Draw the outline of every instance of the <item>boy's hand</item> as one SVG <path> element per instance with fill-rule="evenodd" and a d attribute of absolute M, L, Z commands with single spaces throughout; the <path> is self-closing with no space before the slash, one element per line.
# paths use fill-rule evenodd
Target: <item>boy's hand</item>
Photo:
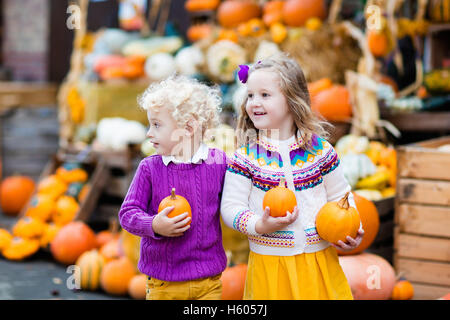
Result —
<path fill-rule="evenodd" d="M 164 209 L 155 216 L 153 220 L 152 227 L 154 232 L 160 235 L 168 237 L 175 237 L 182 236 L 184 232 L 190 228 L 190 225 L 186 225 L 191 219 L 186 212 L 180 215 L 170 218 L 168 217 L 168 213 L 172 211 L 174 207 L 172 206 Z"/>
<path fill-rule="evenodd" d="M 270 208 L 266 206 L 263 217 L 257 221 L 255 227 L 255 231 L 260 234 L 266 234 L 274 232 L 279 230 L 294 222 L 297 219 L 299 212 L 297 205 L 292 212 L 293 213 L 287 212 L 286 216 L 282 217 L 274 217 L 270 216 Z"/>
<path fill-rule="evenodd" d="M 339 240 L 337 244 L 335 244 L 331 243 L 332 246 L 342 251 L 350 251 L 358 247 L 360 244 L 362 240 L 364 233 L 364 231 L 361 227 L 358 231 L 357 235 L 354 239 L 349 236 L 347 236 L 347 243 L 345 243 L 341 240 Z"/>

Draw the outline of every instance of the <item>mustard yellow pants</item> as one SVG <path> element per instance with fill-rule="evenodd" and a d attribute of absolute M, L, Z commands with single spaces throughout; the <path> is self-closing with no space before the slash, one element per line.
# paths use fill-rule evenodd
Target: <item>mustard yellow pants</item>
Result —
<path fill-rule="evenodd" d="M 188 281 L 173 282 L 169 281 L 165 281 L 149 277 L 147 282 L 146 295 L 146 300 L 220 300 L 222 292 L 222 283 L 220 279 L 221 274 L 215 276 Z"/>

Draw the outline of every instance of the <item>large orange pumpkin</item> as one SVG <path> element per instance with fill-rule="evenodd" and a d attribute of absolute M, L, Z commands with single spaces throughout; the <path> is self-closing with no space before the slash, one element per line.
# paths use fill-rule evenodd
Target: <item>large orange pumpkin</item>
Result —
<path fill-rule="evenodd" d="M 35 187 L 35 183 L 30 177 L 24 176 L 13 176 L 5 178 L 2 183 L 1 181 L 0 188 L 0 205 L 3 213 L 12 216 L 16 216 L 26 204 L 32 195 L 34 191 Z"/>
<path fill-rule="evenodd" d="M 175 190 L 175 188 L 172 188 L 171 195 L 168 196 L 161 201 L 158 208 L 158 213 L 167 207 L 169 207 L 174 206 L 173 211 L 169 212 L 168 217 L 171 218 L 177 216 L 186 212 L 188 212 L 188 216 L 191 217 L 191 220 L 186 224 L 188 225 L 191 223 L 192 219 L 192 214 L 191 208 L 189 202 L 183 197 L 179 195 L 176 195 Z"/>
<path fill-rule="evenodd" d="M 355 193 L 353 193 L 354 198 L 357 209 L 361 219 L 362 227 L 364 231 L 364 235 L 362 241 L 358 247 L 350 251 L 345 252 L 338 249 L 338 254 L 343 255 L 350 255 L 359 253 L 365 250 L 371 245 L 375 238 L 378 232 L 380 223 L 378 210 L 377 209 L 373 202 Z"/>
<path fill-rule="evenodd" d="M 141 300 L 145 300 L 146 296 L 146 288 L 148 276 L 147 276 L 143 274 L 137 274 L 130 280 L 128 290 L 129 295 L 134 299 Z"/>
<path fill-rule="evenodd" d="M 272 1 L 266 2 L 263 8 L 263 20 L 266 25 L 266 26 L 270 26 L 275 23 L 281 23 L 283 19 L 283 8 L 285 1 L 277 0 Z"/>
<path fill-rule="evenodd" d="M 389 299 L 395 284 L 395 272 L 392 266 L 383 258 L 377 255 L 362 252 L 361 254 L 346 256 L 339 256 L 339 262 L 345 274 L 350 286 L 353 296 L 355 300 L 384 300 Z"/>
<path fill-rule="evenodd" d="M 323 78 L 312 82 L 308 83 L 308 89 L 311 99 L 311 100 L 315 99 L 315 96 L 320 92 L 327 89 L 331 88 L 333 84 L 330 78 Z"/>
<path fill-rule="evenodd" d="M 74 264 L 80 255 L 86 251 L 96 248 L 97 243 L 95 234 L 89 226 L 80 221 L 73 221 L 61 228 L 51 243 L 50 249 L 53 256 L 58 262 L 69 265 Z"/>
<path fill-rule="evenodd" d="M 247 270 L 247 264 L 240 264 L 232 267 L 227 267 L 222 274 L 221 278 L 222 284 L 222 293 L 221 300 L 242 300 L 243 296 L 246 278 Z"/>
<path fill-rule="evenodd" d="M 327 13 L 325 4 L 323 0 L 286 0 L 283 9 L 283 20 L 287 25 L 295 27 L 303 26 L 309 18 L 318 17 L 316 18 L 324 19 Z"/>
<path fill-rule="evenodd" d="M 285 187 L 285 179 L 281 177 L 280 181 L 279 186 L 271 189 L 265 193 L 263 200 L 263 211 L 266 207 L 270 207 L 270 215 L 274 217 L 281 217 L 286 216 L 286 212 L 288 211 L 292 213 L 297 203 L 295 195 L 293 191 Z"/>
<path fill-rule="evenodd" d="M 218 8 L 217 13 L 217 17 L 218 21 L 223 27 L 228 28 L 233 28 L 238 26 L 238 25 L 251 19 L 259 17 L 261 14 L 261 10 L 259 6 L 255 1 L 251 0 L 226 0 L 221 3 Z"/>
<path fill-rule="evenodd" d="M 128 290 L 129 283 L 136 273 L 133 264 L 126 257 L 122 257 L 122 258 L 110 261 L 105 264 L 102 270 L 100 278 L 100 284 L 102 289 L 106 292 L 113 295 L 123 295 L 127 294 Z"/>
<path fill-rule="evenodd" d="M 352 107 L 350 103 L 350 98 L 349 93 L 346 87 L 341 85 L 334 85 L 330 88 L 326 89 L 319 92 L 315 95 L 311 106 L 313 111 L 321 115 L 326 119 L 330 121 L 341 121 L 350 119 L 352 115 Z"/>
<path fill-rule="evenodd" d="M 335 244 L 340 240 L 347 243 L 346 237 L 349 236 L 355 238 L 360 225 L 360 218 L 357 210 L 349 205 L 348 198 L 350 192 L 349 192 L 338 202 L 328 202 L 319 211 L 316 218 L 316 228 L 320 237 L 325 240 Z"/>

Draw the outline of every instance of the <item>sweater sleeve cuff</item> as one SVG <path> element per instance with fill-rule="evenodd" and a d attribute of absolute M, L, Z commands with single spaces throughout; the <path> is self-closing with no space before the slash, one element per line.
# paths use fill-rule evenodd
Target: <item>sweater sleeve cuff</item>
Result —
<path fill-rule="evenodd" d="M 259 217 L 254 213 L 249 210 L 242 210 L 242 211 L 238 213 L 234 219 L 233 224 L 233 228 L 245 234 L 252 235 L 259 235 L 255 230 L 256 222 L 258 221 Z"/>
<path fill-rule="evenodd" d="M 150 216 L 142 222 L 146 231 L 146 235 L 154 239 L 159 240 L 163 238 L 162 236 L 154 232 L 152 225 L 153 225 L 153 220 L 155 216 Z"/>

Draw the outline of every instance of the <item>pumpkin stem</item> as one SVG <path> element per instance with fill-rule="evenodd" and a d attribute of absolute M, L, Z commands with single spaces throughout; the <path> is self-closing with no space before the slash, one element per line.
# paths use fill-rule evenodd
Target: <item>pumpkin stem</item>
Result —
<path fill-rule="evenodd" d="M 285 178 L 281 177 L 283 178 L 280 178 L 279 187 L 285 187 L 285 180 L 286 182 Z"/>
<path fill-rule="evenodd" d="M 176 200 L 175 188 L 172 188 L 171 193 L 171 200 Z"/>
<path fill-rule="evenodd" d="M 347 192 L 346 194 L 338 203 L 339 206 L 344 209 L 349 209 L 350 205 L 348 199 L 350 192 Z"/>
<path fill-rule="evenodd" d="M 118 227 L 118 220 L 115 218 L 111 218 L 109 222 L 109 230 L 112 234 L 116 234 L 117 233 L 119 228 Z"/>

